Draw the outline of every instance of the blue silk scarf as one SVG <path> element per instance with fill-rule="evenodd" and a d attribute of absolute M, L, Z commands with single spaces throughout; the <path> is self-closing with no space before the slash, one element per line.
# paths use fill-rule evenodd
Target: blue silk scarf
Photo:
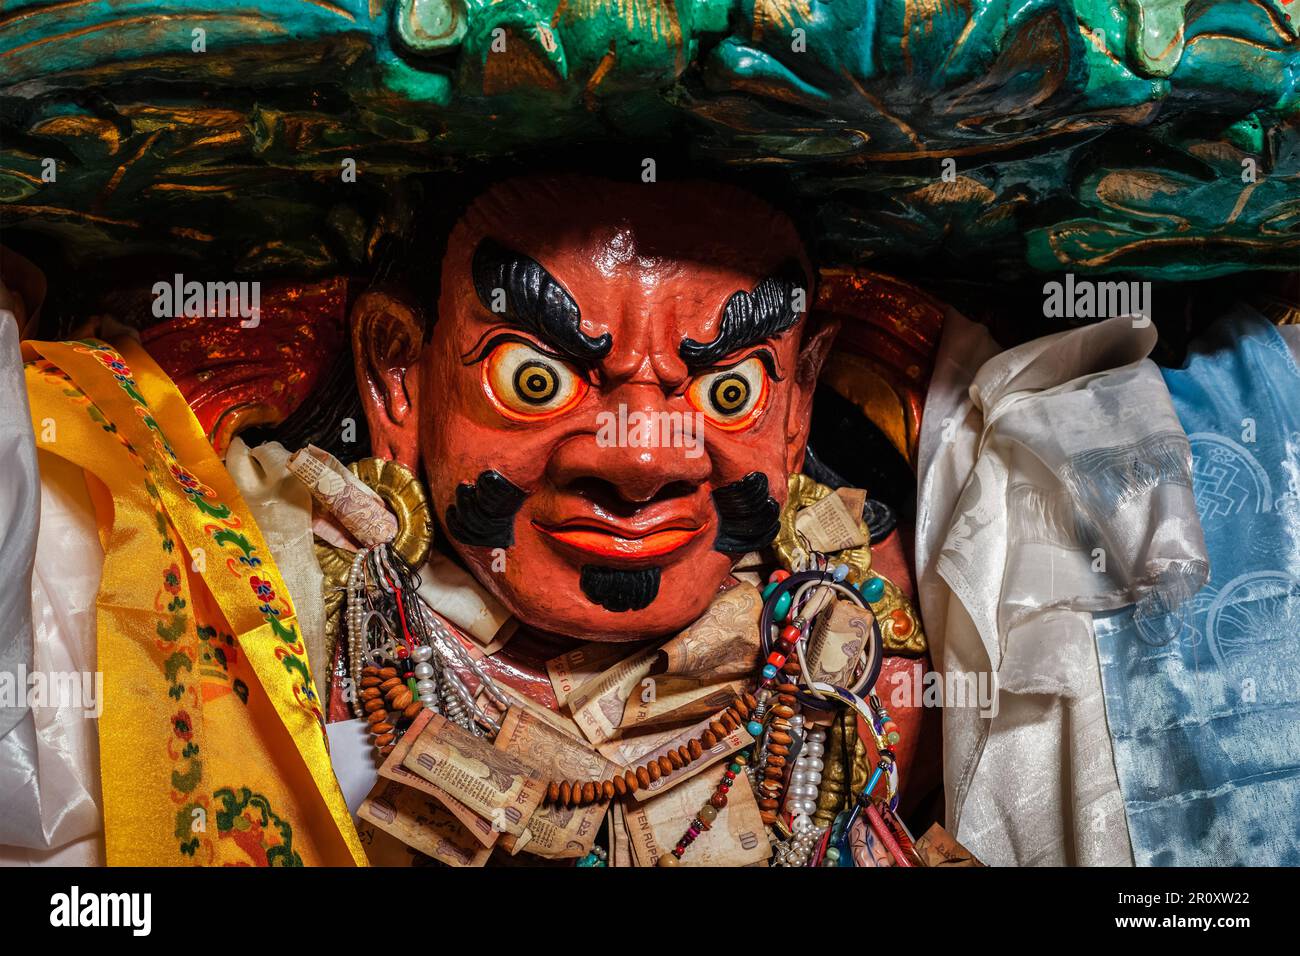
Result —
<path fill-rule="evenodd" d="M 1194 348 L 1185 367 L 1163 372 L 1193 454 L 1195 496 L 1210 559 L 1211 578 L 1195 598 L 1169 617 L 1143 620 L 1131 608 L 1096 618 L 1095 625 L 1108 721 L 1135 859 L 1139 865 L 1300 865 L 1300 369 L 1276 328 L 1255 313 L 1239 312 L 1218 323 Z"/>

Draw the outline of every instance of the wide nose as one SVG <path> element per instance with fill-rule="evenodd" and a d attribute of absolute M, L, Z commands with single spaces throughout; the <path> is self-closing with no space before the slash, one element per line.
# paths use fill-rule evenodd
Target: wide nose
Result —
<path fill-rule="evenodd" d="M 555 451 L 548 466 L 548 475 L 556 487 L 580 493 L 612 508 L 625 511 L 665 498 L 690 496 L 712 471 L 701 417 L 683 400 L 667 400 L 658 386 L 627 385 L 614 391 L 605 409 L 597 415 L 597 432 L 574 437 Z"/>

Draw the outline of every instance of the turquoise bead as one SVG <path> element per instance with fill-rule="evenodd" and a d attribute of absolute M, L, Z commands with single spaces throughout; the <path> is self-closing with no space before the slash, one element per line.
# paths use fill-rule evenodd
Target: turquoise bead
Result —
<path fill-rule="evenodd" d="M 761 723 L 757 721 L 750 721 L 746 726 L 747 731 L 751 736 L 756 738 L 760 736 L 763 730 L 763 727 Z"/>
<path fill-rule="evenodd" d="M 774 610 L 774 615 L 775 621 L 779 623 L 784 621 L 788 613 L 792 603 L 792 596 L 791 592 L 787 591 L 777 600 Z"/>
<path fill-rule="evenodd" d="M 762 598 L 766 601 L 775 590 L 780 582 L 773 581 L 767 584 L 763 589 L 762 594 Z"/>
<path fill-rule="evenodd" d="M 772 679 L 776 677 L 777 669 L 773 664 L 766 664 L 762 670 L 762 675 L 766 678 Z"/>
<path fill-rule="evenodd" d="M 866 600 L 870 603 L 875 603 L 881 600 L 884 595 L 885 589 L 885 583 L 883 579 L 879 577 L 874 577 L 862 583 L 860 590 Z"/>

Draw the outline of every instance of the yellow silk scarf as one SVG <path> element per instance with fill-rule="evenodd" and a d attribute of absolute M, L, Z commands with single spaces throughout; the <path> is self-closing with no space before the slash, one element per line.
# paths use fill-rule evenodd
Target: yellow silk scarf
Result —
<path fill-rule="evenodd" d="M 85 469 L 105 557 L 97 607 L 97 665 L 104 679 L 99 734 L 106 854 L 109 865 L 365 865 L 365 855 L 330 766 L 323 721 L 289 596 L 259 530 L 181 393 L 138 344 L 126 338 L 115 348 L 100 341 L 23 343 L 27 386 L 38 447 Z"/>

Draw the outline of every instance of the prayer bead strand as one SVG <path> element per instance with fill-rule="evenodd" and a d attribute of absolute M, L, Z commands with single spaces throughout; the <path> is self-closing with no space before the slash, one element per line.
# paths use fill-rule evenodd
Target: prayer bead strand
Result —
<path fill-rule="evenodd" d="M 423 707 L 440 714 L 476 736 L 499 733 L 499 719 L 479 706 L 475 697 L 482 692 L 504 711 L 509 700 L 419 595 L 419 577 L 387 544 L 357 552 L 348 573 L 346 615 L 348 672 L 358 692 L 352 704 L 354 714 L 367 720 L 377 749 L 385 756 Z M 473 694 L 459 672 L 471 673 L 477 684 Z"/>
<path fill-rule="evenodd" d="M 361 685 L 363 662 L 365 657 L 364 636 L 364 566 L 369 551 L 364 549 L 356 554 L 349 570 L 346 588 L 347 599 L 346 620 L 348 639 L 348 661 L 351 686 L 359 689 Z M 354 693 L 352 707 L 355 717 L 364 716 L 360 696 Z"/>
<path fill-rule="evenodd" d="M 711 829 L 719 814 L 727 805 L 727 794 L 737 778 L 741 775 L 748 762 L 749 751 L 743 750 L 734 755 L 720 782 L 707 802 L 702 806 L 673 850 L 661 856 L 658 862 L 658 866 L 677 866 L 685 852 L 701 833 Z"/>
<path fill-rule="evenodd" d="M 758 703 L 752 694 L 743 694 L 734 699 L 730 705 L 711 721 L 708 728 L 699 736 L 678 747 L 624 772 L 602 781 L 583 782 L 570 780 L 552 781 L 547 784 L 545 802 L 560 807 L 578 807 L 647 789 L 660 779 L 701 758 L 727 736 L 742 726 Z"/>

